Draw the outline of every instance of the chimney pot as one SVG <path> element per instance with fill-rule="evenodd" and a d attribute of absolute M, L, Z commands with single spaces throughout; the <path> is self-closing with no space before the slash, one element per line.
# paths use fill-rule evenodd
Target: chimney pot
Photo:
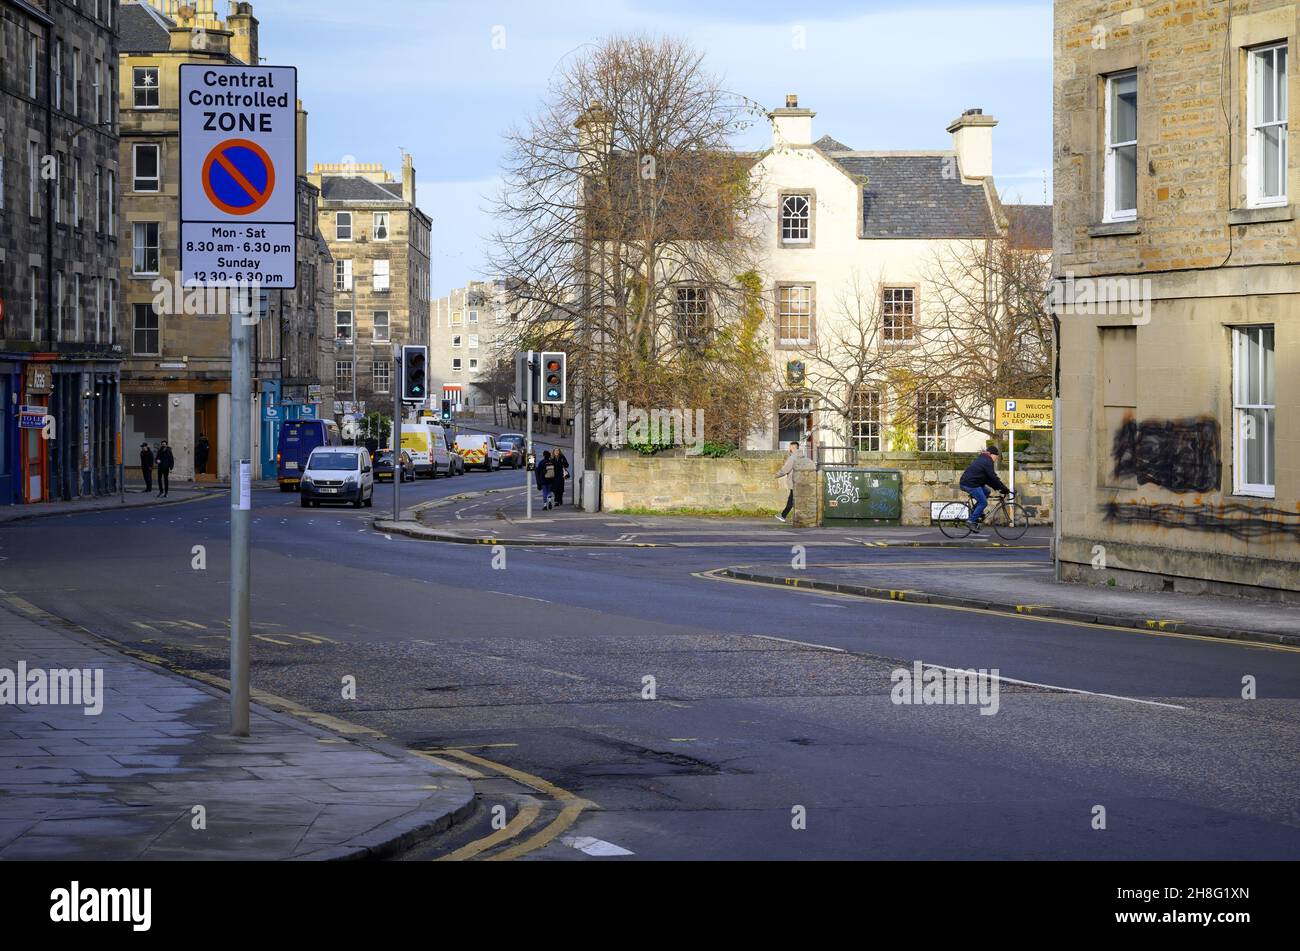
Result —
<path fill-rule="evenodd" d="M 798 108 L 798 98 L 797 94 L 788 94 L 786 97 L 786 108 Z"/>

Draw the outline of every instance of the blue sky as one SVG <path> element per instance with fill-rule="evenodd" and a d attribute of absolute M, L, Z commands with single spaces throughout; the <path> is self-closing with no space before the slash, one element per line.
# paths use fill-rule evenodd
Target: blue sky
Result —
<path fill-rule="evenodd" d="M 484 237 L 491 229 L 486 211 L 497 186 L 504 129 L 535 112 L 558 65 L 577 50 L 615 32 L 646 32 L 684 37 L 706 53 L 706 63 L 735 92 L 776 108 L 791 91 L 816 112 L 815 135 L 829 134 L 856 149 L 942 149 L 951 146 L 945 127 L 966 108 L 979 107 L 1000 120 L 994 139 L 996 177 L 1003 196 L 1040 203 L 1051 160 L 1052 9 L 1049 0 L 800 0 L 456 0 L 256 0 L 263 56 L 269 64 L 298 66 L 301 97 L 310 113 L 309 163 L 354 160 L 400 167 L 400 148 L 414 154 L 421 207 L 433 217 L 433 290 L 435 297 L 484 274 Z M 741 147 L 762 147 L 769 133 L 760 129 Z"/>

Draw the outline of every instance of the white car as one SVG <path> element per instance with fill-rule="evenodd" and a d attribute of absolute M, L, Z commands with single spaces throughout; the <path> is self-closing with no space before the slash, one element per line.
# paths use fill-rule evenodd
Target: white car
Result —
<path fill-rule="evenodd" d="M 372 463 L 368 451 L 363 447 L 322 446 L 312 451 L 303 473 L 300 491 L 301 507 L 318 506 L 323 502 L 351 503 L 356 508 L 373 506 L 374 481 Z"/>

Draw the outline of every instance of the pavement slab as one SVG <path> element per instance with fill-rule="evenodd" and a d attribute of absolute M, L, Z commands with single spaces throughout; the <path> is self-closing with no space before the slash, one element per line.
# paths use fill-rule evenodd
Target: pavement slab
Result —
<path fill-rule="evenodd" d="M 473 810 L 473 788 L 462 776 L 383 741 L 347 739 L 284 714 L 254 707 L 251 738 L 228 734 L 228 698 L 218 690 L 119 653 L 81 631 L 36 621 L 0 606 L 0 670 L 16 671 L 21 660 L 29 671 L 72 668 L 102 671 L 102 713 L 88 717 L 85 705 L 0 705 L 0 860 L 226 859 L 235 860 L 342 859 L 388 854 L 444 827 Z M 200 805 L 205 822 L 194 820 Z"/>

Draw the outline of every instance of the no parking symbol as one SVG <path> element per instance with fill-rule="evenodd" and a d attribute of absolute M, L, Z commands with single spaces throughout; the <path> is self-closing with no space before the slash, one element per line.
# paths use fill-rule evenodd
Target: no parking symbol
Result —
<path fill-rule="evenodd" d="M 205 194 L 215 208 L 227 214 L 242 216 L 252 214 L 262 209 L 274 194 L 276 179 L 274 163 L 265 150 L 254 142 L 244 139 L 232 139 L 221 143 L 208 154 L 202 172 L 202 183 Z"/>

